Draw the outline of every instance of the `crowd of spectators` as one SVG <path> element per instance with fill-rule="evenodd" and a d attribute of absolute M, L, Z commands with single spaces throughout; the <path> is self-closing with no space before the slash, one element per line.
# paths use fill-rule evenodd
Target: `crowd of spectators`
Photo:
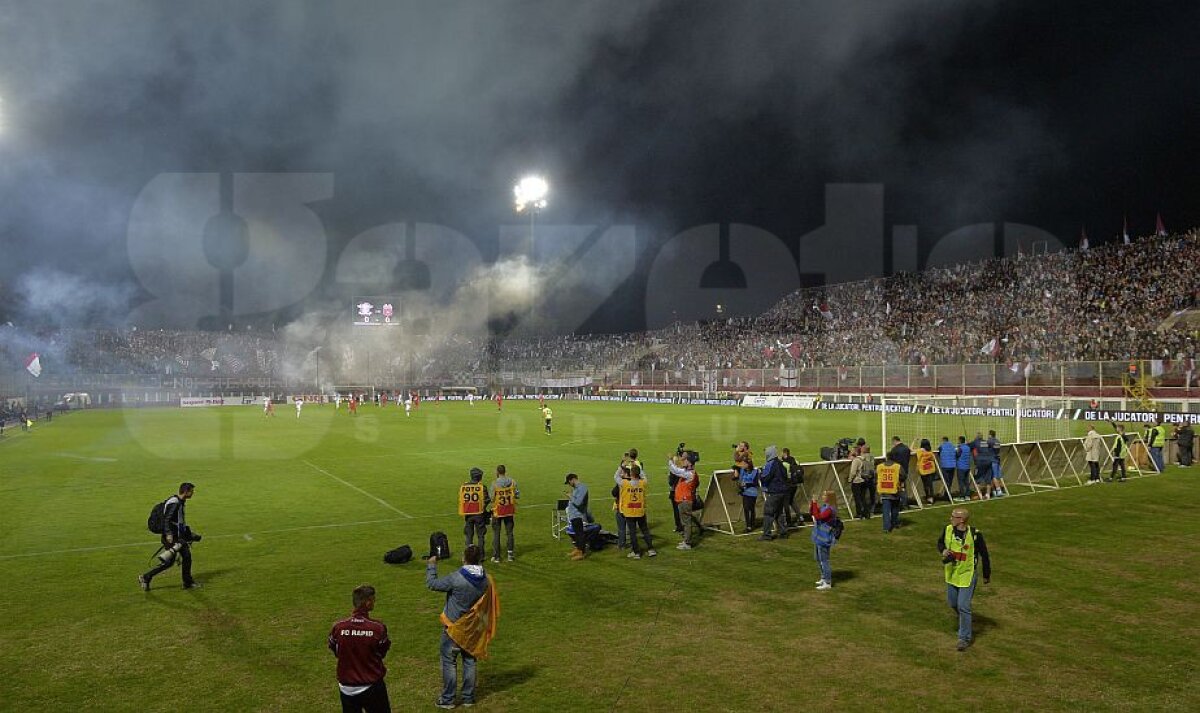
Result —
<path fill-rule="evenodd" d="M 485 371 L 531 372 L 536 371 L 673 370 L 834 367 L 883 364 L 1019 363 L 1050 361 L 1118 361 L 1130 359 L 1195 359 L 1199 339 L 1194 322 L 1160 330 L 1165 319 L 1200 306 L 1200 283 L 1194 269 L 1200 262 L 1200 229 L 1185 234 L 1035 256 L 1019 255 L 865 281 L 798 290 L 761 315 L 687 324 L 641 333 L 495 338 L 450 334 L 406 338 L 397 350 L 380 331 L 359 332 L 322 344 L 302 344 L 271 332 L 211 332 L 144 329 L 59 330 L 38 337 L 69 370 L 91 373 L 276 377 L 350 381 L 367 372 L 387 380 L 461 381 Z"/>

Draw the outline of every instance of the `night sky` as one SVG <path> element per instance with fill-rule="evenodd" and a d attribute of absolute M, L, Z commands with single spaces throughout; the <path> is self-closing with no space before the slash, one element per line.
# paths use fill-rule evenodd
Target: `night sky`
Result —
<path fill-rule="evenodd" d="M 1200 43 L 1200 3 L 1003 2 L 892 0 L 869 2 L 444 2 L 266 3 L 48 2 L 6 2 L 0 19 L 0 316 L 28 323 L 197 326 L 212 309 L 134 310 L 162 296 L 147 274 L 166 269 L 186 301 L 219 299 L 211 264 L 193 265 L 182 246 L 199 214 L 238 202 L 235 173 L 330 173 L 328 187 L 304 184 L 324 242 L 293 250 L 296 223 L 247 219 L 251 260 L 238 266 L 233 312 L 272 322 L 348 304 L 354 294 L 394 294 L 403 286 L 390 270 L 340 281 L 338 265 L 354 237 L 383 224 L 436 224 L 466 236 L 484 267 L 505 258 L 504 235 L 520 236 L 529 226 L 511 207 L 511 186 L 527 170 L 543 171 L 553 187 L 532 264 L 576 282 L 563 263 L 545 262 L 563 226 L 590 226 L 578 251 L 580 309 L 554 324 L 561 331 L 612 331 L 660 325 L 651 307 L 662 290 L 695 290 L 698 271 L 716 259 L 717 224 L 753 225 L 790 253 L 792 262 L 757 299 L 734 303 L 750 313 L 797 286 L 865 277 L 1028 248 L 1038 230 L 1073 248 L 1084 226 L 1094 243 L 1117 239 L 1126 214 L 1133 234 L 1150 234 L 1158 211 L 1171 229 L 1200 225 Z M 877 184 L 883 193 L 880 230 L 854 228 L 806 248 L 806 235 L 827 223 L 826 184 Z M 174 173 L 217 175 L 187 197 L 155 198 L 151 220 L 144 210 L 156 177 Z M 735 262 L 740 248 L 779 263 L 736 228 L 726 228 Z M 633 226 L 633 239 L 617 244 L 606 237 L 614 226 Z M 915 241 L 892 244 L 894 226 L 915 226 Z M 166 246 L 158 257 L 147 257 L 147 231 Z M 1006 223 L 1028 225 L 1021 237 L 992 230 Z M 674 239 L 702 225 L 712 240 Z M 752 290 L 760 274 L 751 259 L 742 263 Z M 561 286 L 546 299 L 570 301 L 572 289 Z M 404 248 L 386 247 L 378 259 L 394 262 Z"/>

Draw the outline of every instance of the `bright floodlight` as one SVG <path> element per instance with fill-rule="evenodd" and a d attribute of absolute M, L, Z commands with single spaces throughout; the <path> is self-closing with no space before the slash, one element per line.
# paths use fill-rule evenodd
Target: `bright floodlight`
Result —
<path fill-rule="evenodd" d="M 515 206 L 516 212 L 523 212 L 529 210 L 540 210 L 546 207 L 549 188 L 547 181 L 538 175 L 525 176 L 514 188 Z"/>

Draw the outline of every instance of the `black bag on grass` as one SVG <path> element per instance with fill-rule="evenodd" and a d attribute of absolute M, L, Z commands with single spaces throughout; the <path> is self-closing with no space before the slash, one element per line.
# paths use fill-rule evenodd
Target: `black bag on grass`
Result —
<path fill-rule="evenodd" d="M 390 564 L 403 564 L 409 562 L 413 556 L 412 548 L 408 545 L 403 545 L 395 549 L 388 551 L 383 558 L 384 562 Z"/>
<path fill-rule="evenodd" d="M 426 559 L 435 556 L 439 559 L 445 559 L 451 556 L 451 552 L 447 535 L 443 532 L 439 531 L 431 534 L 430 539 L 430 549 Z"/>

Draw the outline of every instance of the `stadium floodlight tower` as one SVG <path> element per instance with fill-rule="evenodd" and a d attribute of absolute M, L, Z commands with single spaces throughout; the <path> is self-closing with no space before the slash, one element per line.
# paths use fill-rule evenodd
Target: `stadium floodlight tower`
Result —
<path fill-rule="evenodd" d="M 515 211 L 519 214 L 528 214 L 530 221 L 529 244 L 529 251 L 530 263 L 534 262 L 536 243 L 535 227 L 536 215 L 548 205 L 549 184 L 544 177 L 536 174 L 530 174 L 520 179 L 514 187 Z"/>

